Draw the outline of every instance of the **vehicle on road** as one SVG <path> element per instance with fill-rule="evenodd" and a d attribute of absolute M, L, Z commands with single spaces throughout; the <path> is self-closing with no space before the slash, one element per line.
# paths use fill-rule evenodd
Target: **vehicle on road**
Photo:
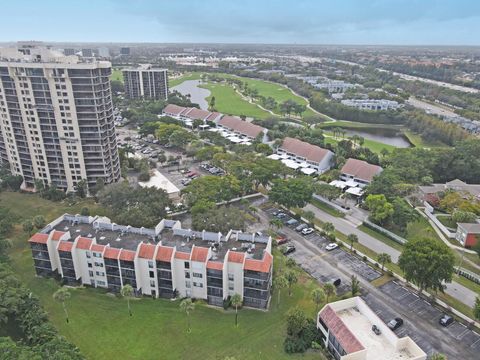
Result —
<path fill-rule="evenodd" d="M 337 248 L 338 248 L 338 244 L 336 243 L 329 243 L 325 248 L 327 251 L 331 251 Z"/>
<path fill-rule="evenodd" d="M 446 327 L 451 324 L 454 320 L 452 316 L 445 314 L 439 319 L 440 326 L 441 325 L 445 327 Z"/>
<path fill-rule="evenodd" d="M 285 255 L 295 252 L 296 249 L 294 245 L 287 245 L 282 251 L 283 254 Z"/>
<path fill-rule="evenodd" d="M 379 328 L 375 325 L 372 326 L 372 331 L 377 335 L 381 335 L 381 332 Z"/>
<path fill-rule="evenodd" d="M 305 228 L 300 232 L 304 235 L 307 235 L 313 233 L 314 231 L 314 229 L 312 228 Z"/>
<path fill-rule="evenodd" d="M 295 228 L 295 231 L 300 232 L 304 229 L 308 227 L 308 225 L 304 223 L 303 223 L 299 225 Z"/>
<path fill-rule="evenodd" d="M 404 322 L 402 318 L 401 318 L 398 317 L 391 320 L 387 323 L 387 326 L 393 331 L 394 331 L 403 325 Z"/>

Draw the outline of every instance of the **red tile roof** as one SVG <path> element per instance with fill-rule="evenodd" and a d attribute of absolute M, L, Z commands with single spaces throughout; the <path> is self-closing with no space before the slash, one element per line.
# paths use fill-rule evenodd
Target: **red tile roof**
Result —
<path fill-rule="evenodd" d="M 286 137 L 283 142 L 280 148 L 287 152 L 295 154 L 297 156 L 302 157 L 309 161 L 316 162 L 320 162 L 327 156 L 331 153 L 329 150 L 320 147 L 291 137 Z"/>
<path fill-rule="evenodd" d="M 171 262 L 173 252 L 174 248 L 173 247 L 159 246 L 156 257 L 156 260 L 166 262 Z"/>
<path fill-rule="evenodd" d="M 273 260 L 273 258 L 271 254 L 267 252 L 266 251 L 263 260 L 246 259 L 245 261 L 244 270 L 247 270 L 259 272 L 269 273 L 270 271 Z"/>
<path fill-rule="evenodd" d="M 216 112 L 212 112 L 207 118 L 206 120 L 213 121 L 218 118 L 218 117 L 222 115 L 221 113 Z"/>
<path fill-rule="evenodd" d="M 156 246 L 152 244 L 141 243 L 139 248 L 139 252 L 138 256 L 141 258 L 148 259 L 152 259 L 154 258 Z"/>
<path fill-rule="evenodd" d="M 37 243 L 46 244 L 49 236 L 48 234 L 40 233 L 36 233 L 27 241 Z"/>
<path fill-rule="evenodd" d="M 89 250 L 92 243 L 92 239 L 86 238 L 84 237 L 80 237 L 77 242 L 76 247 L 76 248 L 84 250 Z"/>
<path fill-rule="evenodd" d="M 207 261 L 208 253 L 208 248 L 203 247 L 199 247 L 195 246 L 192 251 L 191 260 L 192 261 L 202 262 L 206 262 Z"/>
<path fill-rule="evenodd" d="M 60 241 L 58 247 L 58 251 L 62 251 L 71 252 L 71 250 L 73 246 L 73 242 L 67 241 Z"/>
<path fill-rule="evenodd" d="M 208 261 L 206 267 L 208 268 L 206 269 L 219 270 L 223 270 L 223 262 L 213 261 Z"/>
<path fill-rule="evenodd" d="M 351 175 L 359 179 L 366 181 L 372 181 L 374 176 L 378 174 L 383 170 L 381 166 L 373 165 L 361 160 L 349 158 L 341 170 L 341 173 Z"/>
<path fill-rule="evenodd" d="M 105 245 L 96 244 L 92 244 L 91 248 L 89 249 L 92 251 L 99 252 L 103 252 L 105 248 Z"/>
<path fill-rule="evenodd" d="M 190 253 L 183 252 L 177 251 L 175 253 L 175 258 L 178 259 L 189 260 L 190 258 Z"/>
<path fill-rule="evenodd" d="M 254 138 L 256 137 L 265 130 L 263 127 L 244 121 L 237 117 L 229 116 L 224 116 L 218 123 L 218 124 L 231 130 L 236 131 L 240 133 L 248 136 Z"/>
<path fill-rule="evenodd" d="M 163 113 L 166 113 L 171 114 L 177 116 L 181 114 L 186 108 L 172 104 L 168 104 L 163 110 Z"/>
<path fill-rule="evenodd" d="M 188 118 L 194 120 L 196 119 L 203 120 L 207 118 L 211 115 L 211 112 L 204 110 L 203 110 L 196 108 L 190 108 L 190 109 L 186 114 L 182 114 Z"/>
<path fill-rule="evenodd" d="M 65 232 L 54 230 L 52 236 L 52 240 L 55 241 L 59 241 L 61 237 L 65 234 Z"/>
<path fill-rule="evenodd" d="M 228 261 L 230 262 L 239 263 L 243 263 L 245 258 L 245 254 L 243 253 L 232 251 L 230 251 L 228 257 Z"/>
<path fill-rule="evenodd" d="M 327 326 L 330 332 L 332 332 L 335 337 L 347 354 L 353 353 L 359 351 L 364 350 L 363 346 L 355 336 L 348 328 L 342 320 L 328 304 L 321 312 L 319 316 L 322 320 Z"/>
<path fill-rule="evenodd" d="M 108 247 L 105 248 L 104 257 L 105 258 L 114 259 L 118 259 L 120 254 L 121 249 L 113 248 L 108 246 Z"/>
<path fill-rule="evenodd" d="M 135 252 L 134 251 L 122 249 L 120 255 L 119 259 L 121 260 L 128 261 L 134 261 L 135 256 Z"/>

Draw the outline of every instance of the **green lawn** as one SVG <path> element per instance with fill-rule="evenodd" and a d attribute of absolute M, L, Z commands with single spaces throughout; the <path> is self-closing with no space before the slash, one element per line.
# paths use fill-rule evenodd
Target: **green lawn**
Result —
<path fill-rule="evenodd" d="M 437 148 L 441 147 L 448 148 L 448 146 L 440 142 L 435 142 L 425 141 L 420 135 L 408 130 L 404 130 L 404 134 L 408 139 L 415 147 L 428 148 Z"/>
<path fill-rule="evenodd" d="M 110 78 L 113 82 L 114 80 L 119 81 L 123 83 L 123 75 L 121 70 L 119 69 L 112 68 L 112 73 Z"/>
<path fill-rule="evenodd" d="M 368 148 L 372 151 L 378 154 L 380 154 L 382 150 L 382 149 L 386 149 L 391 152 L 392 151 L 397 148 L 395 146 L 387 144 L 382 143 L 368 139 L 364 139 L 363 147 L 367 147 Z M 324 134 L 328 136 L 326 137 L 325 138 L 325 143 L 335 144 L 340 141 L 345 139 L 341 137 L 334 138 L 332 132 L 328 131 L 324 131 Z"/>
<path fill-rule="evenodd" d="M 453 221 L 452 217 L 447 215 L 443 216 L 438 216 L 437 214 L 437 219 L 445 226 L 449 228 L 456 229 L 457 227 L 457 225 L 455 221 Z"/>
<path fill-rule="evenodd" d="M 262 119 L 273 116 L 269 113 L 261 109 L 257 106 L 241 98 L 241 97 L 231 86 L 224 84 L 217 84 L 207 83 L 199 86 L 211 90 L 211 95 L 207 97 L 207 101 L 210 101 L 211 97 L 215 96 L 215 107 L 217 111 L 226 114 L 235 115 L 239 116 L 244 115 L 248 117 L 252 117 Z"/>
<path fill-rule="evenodd" d="M 367 234 L 383 242 L 389 246 L 400 251 L 403 249 L 403 245 L 395 241 L 381 233 L 364 225 L 359 225 L 358 229 Z"/>
<path fill-rule="evenodd" d="M 198 72 L 193 72 L 189 73 L 186 73 L 178 77 L 169 79 L 169 88 L 171 88 L 180 84 L 188 80 L 199 80 L 201 76 L 202 73 Z"/>
<path fill-rule="evenodd" d="M 10 250 L 11 264 L 17 274 L 34 293 L 39 296 L 52 322 L 64 336 L 78 346 L 88 359 L 223 359 L 229 355 L 239 359 L 324 359 L 320 353 L 316 352 L 293 356 L 285 354 L 283 350 L 283 342 L 285 334 L 285 313 L 293 306 L 298 305 L 310 315 L 314 315 L 314 306 L 310 298 L 311 291 L 318 284 L 304 272 L 297 268 L 299 283 L 293 287 L 292 297 L 288 296 L 286 289 L 282 291 L 280 306 L 277 305 L 277 292 L 272 298 L 272 303 L 269 312 L 243 309 L 239 311 L 239 328 L 234 328 L 234 312 L 207 306 L 199 301 L 191 317 L 192 333 L 186 333 L 186 317 L 179 309 L 179 303 L 166 300 L 144 298 L 132 301 L 133 316 L 129 318 L 126 301 L 105 293 L 101 290 L 88 288 L 71 289 L 72 297 L 67 303 L 71 321 L 66 324 L 61 306 L 52 300 L 52 295 L 59 285 L 53 280 L 35 277 L 26 234 L 17 225 L 10 237 L 13 245 Z M 9 208 L 18 214 L 18 221 L 42 213 L 48 222 L 64 212 L 76 213 L 85 205 L 96 211 L 95 205 L 89 200 L 71 207 L 65 204 L 54 203 L 41 199 L 36 195 L 5 192 L 0 194 L 0 204 Z M 286 258 L 275 250 L 275 272 L 283 271 Z"/>
<path fill-rule="evenodd" d="M 336 209 L 321 201 L 317 199 L 313 198 L 312 198 L 310 202 L 311 204 L 325 212 L 333 216 L 338 217 L 345 217 L 345 214 Z"/>

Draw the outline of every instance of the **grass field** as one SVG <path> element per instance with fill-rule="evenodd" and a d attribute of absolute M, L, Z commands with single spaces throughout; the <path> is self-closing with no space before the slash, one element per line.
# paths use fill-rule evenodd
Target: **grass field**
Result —
<path fill-rule="evenodd" d="M 386 149 L 391 152 L 392 151 L 397 148 L 395 146 L 387 144 L 382 143 L 368 139 L 364 139 L 363 147 L 367 147 L 368 148 L 372 151 L 378 154 L 380 154 L 382 150 L 382 149 Z M 335 144 L 340 141 L 345 139 L 341 137 L 334 138 L 332 132 L 328 131 L 324 131 L 324 134 L 328 136 L 325 137 L 325 143 Z"/>
<path fill-rule="evenodd" d="M 123 75 L 121 70 L 119 69 L 112 68 L 112 73 L 110 79 L 113 81 L 121 81 L 123 84 Z"/>
<path fill-rule="evenodd" d="M 325 212 L 333 216 L 342 218 L 345 217 L 345 214 L 336 209 L 321 201 L 315 198 L 312 198 L 310 202 L 311 204 Z"/>
<path fill-rule="evenodd" d="M 189 73 L 186 73 L 178 77 L 169 79 L 169 88 L 171 88 L 180 84 L 188 80 L 196 80 L 200 79 L 202 73 L 198 72 L 193 72 Z"/>
<path fill-rule="evenodd" d="M 216 110 L 222 113 L 227 114 L 240 116 L 241 115 L 263 119 L 272 116 L 270 113 L 261 109 L 254 104 L 250 103 L 243 99 L 241 97 L 231 86 L 223 84 L 216 84 L 208 83 L 200 85 L 200 86 L 211 91 L 211 95 L 207 97 L 207 101 L 210 101 L 211 97 L 215 96 L 215 106 Z"/>
<path fill-rule="evenodd" d="M 186 333 L 186 316 L 179 309 L 179 302 L 165 300 L 145 298 L 132 301 L 133 316 L 129 318 L 126 301 L 97 289 L 79 288 L 71 290 L 72 297 L 67 303 L 71 321 L 66 323 L 61 305 L 52 300 L 52 295 L 59 285 L 53 280 L 35 277 L 26 234 L 17 225 L 10 237 L 13 245 L 10 251 L 11 263 L 16 273 L 33 292 L 39 296 L 52 322 L 64 336 L 78 346 L 88 359 L 223 359 L 229 355 L 239 359 L 324 359 L 321 353 L 315 352 L 295 356 L 284 354 L 283 349 L 283 342 L 285 334 L 285 313 L 293 306 L 297 305 L 304 309 L 310 316 L 314 316 L 314 306 L 310 298 L 311 290 L 318 286 L 306 273 L 297 268 L 299 283 L 293 287 L 292 296 L 288 296 L 286 288 L 282 291 L 280 305 L 277 305 L 277 292 L 272 297 L 271 310 L 267 312 L 244 309 L 239 310 L 239 327 L 234 327 L 234 312 L 208 306 L 196 301 L 196 308 L 191 316 L 192 332 Z M 93 211 L 100 210 L 90 201 L 83 202 L 71 207 L 65 204 L 54 203 L 41 199 L 37 195 L 2 192 L 0 196 L 0 205 L 9 208 L 17 214 L 19 223 L 23 220 L 42 213 L 48 222 L 64 212 L 76 213 L 84 206 L 88 206 Z M 275 272 L 283 271 L 285 267 L 285 257 L 275 252 Z"/>

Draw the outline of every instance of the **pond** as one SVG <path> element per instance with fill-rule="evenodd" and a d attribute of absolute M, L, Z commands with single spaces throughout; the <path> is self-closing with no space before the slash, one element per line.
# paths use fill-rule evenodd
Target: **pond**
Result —
<path fill-rule="evenodd" d="M 208 103 L 206 99 L 210 94 L 210 90 L 198 87 L 201 82 L 200 80 L 187 80 L 182 83 L 172 88 L 172 90 L 175 90 L 179 92 L 183 95 L 190 95 L 190 99 L 192 103 L 195 103 L 199 105 L 202 110 L 208 110 Z"/>
<path fill-rule="evenodd" d="M 406 137 L 400 132 L 395 129 L 375 128 L 371 128 L 369 129 L 363 129 L 359 130 L 345 129 L 345 136 L 350 137 L 354 135 L 357 135 L 367 139 L 390 145 L 401 148 L 407 148 L 412 146 Z"/>

